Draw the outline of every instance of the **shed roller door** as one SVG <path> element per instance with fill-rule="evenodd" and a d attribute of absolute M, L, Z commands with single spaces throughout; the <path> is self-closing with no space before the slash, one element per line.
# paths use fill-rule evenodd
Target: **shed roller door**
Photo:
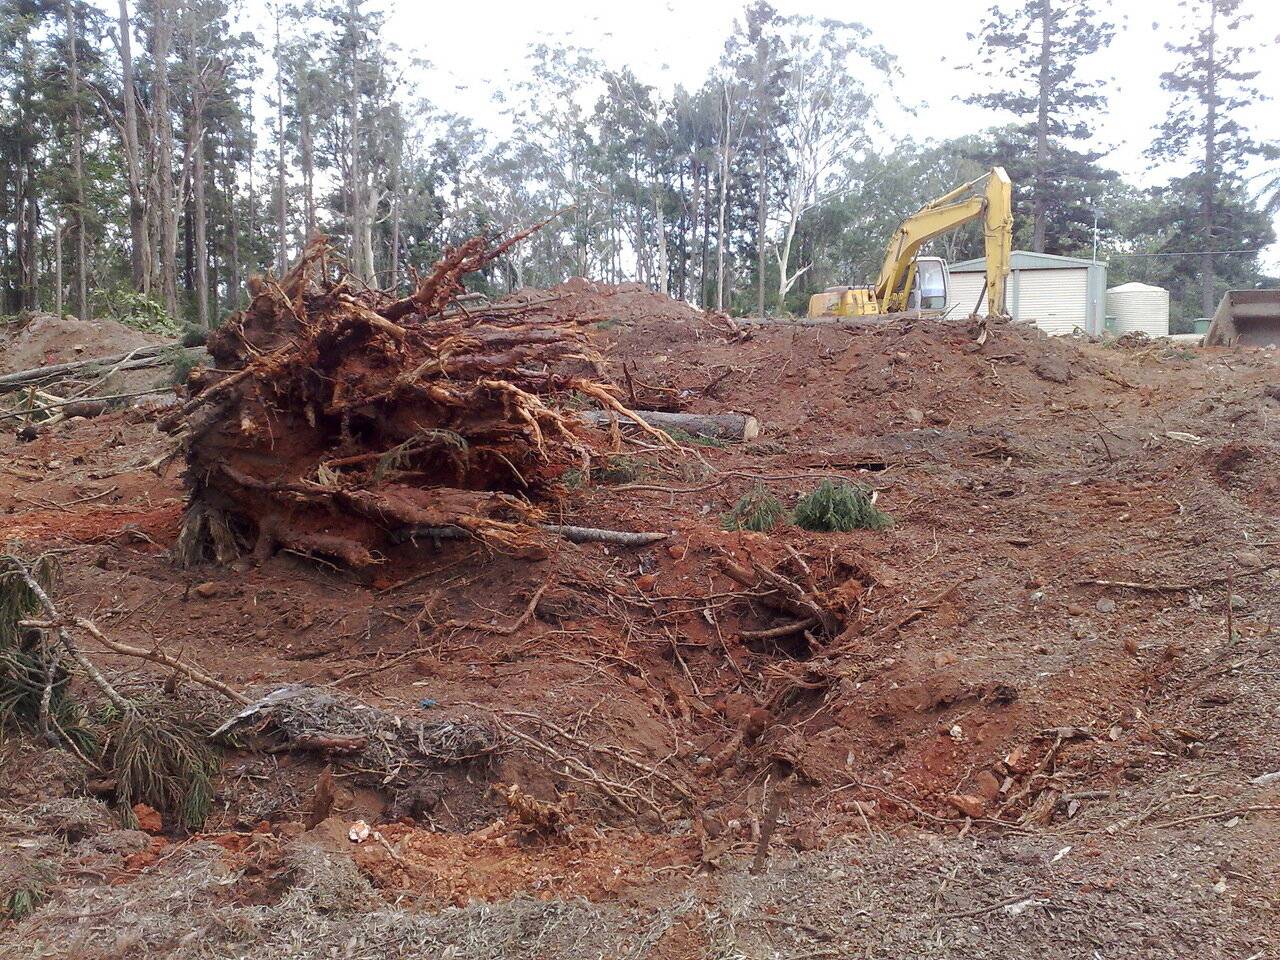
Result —
<path fill-rule="evenodd" d="M 976 304 L 979 315 L 986 315 L 986 299 L 984 285 L 986 276 L 984 272 L 951 273 L 946 314 L 947 319 L 962 319 L 974 313 Z M 1009 286 L 1006 281 L 1006 304 Z M 981 295 L 982 302 L 978 303 Z"/>
<path fill-rule="evenodd" d="M 1023 270 L 1019 272 L 1016 319 L 1033 323 L 1050 335 L 1067 335 L 1076 329 L 1087 330 L 1088 296 L 1088 275 L 1086 269 L 1059 269 L 1055 270 Z"/>

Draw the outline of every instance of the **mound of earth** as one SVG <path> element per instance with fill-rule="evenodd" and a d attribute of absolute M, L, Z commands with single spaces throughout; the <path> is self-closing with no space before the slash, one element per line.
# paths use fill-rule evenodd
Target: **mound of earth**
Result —
<path fill-rule="evenodd" d="M 85 321 L 70 315 L 59 317 L 49 313 L 35 313 L 21 317 L 4 327 L 0 327 L 0 371 L 9 372 L 83 359 L 91 359 L 123 353 L 136 348 L 165 342 L 165 338 L 145 333 L 108 318 Z"/>
<path fill-rule="evenodd" d="M 1028 326 L 900 321 L 878 326 L 736 325 L 641 289 L 573 282 L 517 298 L 587 337 L 621 403 L 647 409 L 754 413 L 763 431 L 753 442 L 660 444 L 619 419 L 585 474 L 538 491 L 538 508 L 557 523 L 666 532 L 667 540 L 640 548 L 555 541 L 543 556 L 517 556 L 480 539 L 424 541 L 414 559 L 389 561 L 371 587 L 337 564 L 290 552 L 182 570 L 171 560 L 182 483 L 173 467 L 150 473 L 166 441 L 148 422 L 113 413 L 4 448 L 0 535 L 20 534 L 24 551 L 63 550 L 65 603 L 121 642 L 180 653 L 254 696 L 290 684 L 333 689 L 419 723 L 491 716 L 502 746 L 482 757 L 429 772 L 394 796 L 340 754 L 229 751 L 205 837 L 169 833 L 90 860 L 84 837 L 40 846 L 52 870 L 48 899 L 9 938 L 178 957 L 195 941 L 206 954 L 288 956 L 291 935 L 353 957 L 447 947 L 455 957 L 613 955 L 622 941 L 634 957 L 927 955 L 1065 958 L 1088 952 L 1252 957 L 1272 944 L 1280 802 L 1280 651 L 1272 626 L 1280 593 L 1280 513 L 1266 467 L 1280 456 L 1280 362 L 1266 351 L 1133 351 L 1044 336 Z M 27 737 L 0 779 L 5 843 L 46 820 L 33 803 L 90 790 L 63 770 L 39 780 L 47 747 Z M 860 485 L 894 521 L 886 530 L 812 531 L 792 524 L 789 510 L 825 478 Z M 725 528 L 742 497 L 776 497 L 783 520 L 767 533 Z M 132 676 L 150 671 L 93 649 L 102 664 Z M 327 818 L 307 825 L 324 782 L 332 787 Z M 146 918 L 122 949 L 116 931 L 129 913 Z M 359 819 L 371 830 L 362 843 L 348 839 Z"/>

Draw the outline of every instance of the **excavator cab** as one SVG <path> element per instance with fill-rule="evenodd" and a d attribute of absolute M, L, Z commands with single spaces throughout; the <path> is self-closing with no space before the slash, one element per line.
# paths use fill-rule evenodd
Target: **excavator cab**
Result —
<path fill-rule="evenodd" d="M 949 285 L 949 270 L 944 259 L 936 257 L 919 257 L 915 262 L 915 276 L 908 302 L 908 310 L 933 311 L 945 311 Z"/>
<path fill-rule="evenodd" d="M 946 306 L 950 283 L 948 265 L 942 257 L 919 257 L 909 266 L 906 281 L 908 293 L 904 306 L 906 313 L 924 315 L 941 315 Z M 834 286 L 810 297 L 808 312 L 809 317 L 832 316 L 842 317 L 873 316 L 883 313 L 874 299 L 874 291 L 869 287 Z"/>

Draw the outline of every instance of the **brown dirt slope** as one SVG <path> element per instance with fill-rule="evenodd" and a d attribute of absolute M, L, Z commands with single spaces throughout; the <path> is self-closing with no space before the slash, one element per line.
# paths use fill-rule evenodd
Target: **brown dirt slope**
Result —
<path fill-rule="evenodd" d="M 1053 340 L 1023 326 L 930 323 L 905 321 L 872 328 L 734 325 L 641 290 L 574 282 L 524 299 L 588 332 L 624 402 L 649 409 L 753 412 L 763 434 L 749 445 L 660 447 L 622 427 L 590 471 L 546 504 L 552 521 L 670 533 L 666 542 L 640 550 L 557 543 L 539 560 L 471 542 L 439 541 L 361 585 L 335 566 L 290 554 L 181 571 L 170 559 L 181 487 L 173 469 L 143 473 L 167 442 L 146 418 L 117 414 L 65 426 L 27 445 L 5 440 L 0 538 L 64 551 L 63 601 L 124 642 L 162 645 L 255 692 L 298 681 L 332 688 L 421 719 L 492 713 L 506 737 L 500 756 L 433 772 L 410 791 L 382 790 L 341 766 L 332 822 L 303 825 L 325 759 L 289 753 L 230 756 L 208 836 L 117 839 L 107 854 L 87 849 L 101 831 L 25 849 L 51 796 L 83 794 L 82 775 L 48 772 L 50 751 L 11 741 L 1 780 L 7 850 L 49 865 L 52 897 L 6 936 L 31 956 L 198 955 L 290 957 L 312 947 L 363 957 L 448 948 L 452 956 L 889 957 L 1263 956 L 1274 941 L 1278 785 L 1264 775 L 1280 769 L 1280 649 L 1275 634 L 1280 403 L 1267 392 L 1280 378 L 1274 354 Z M 769 534 L 725 531 L 720 520 L 741 496 L 766 488 L 787 506 L 831 475 L 863 483 L 895 521 L 888 530 L 814 534 L 785 524 Z M 563 827 L 532 829 L 491 785 L 512 784 L 566 811 Z M 352 845 L 342 829 L 363 816 L 382 838 Z M 791 588 L 831 619 L 795 629 L 807 615 Z"/>

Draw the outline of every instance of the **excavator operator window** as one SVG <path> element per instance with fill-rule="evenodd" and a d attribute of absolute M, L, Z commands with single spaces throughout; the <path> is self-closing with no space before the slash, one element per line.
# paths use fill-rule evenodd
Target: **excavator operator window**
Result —
<path fill-rule="evenodd" d="M 923 310 L 942 310 L 946 309 L 947 289 L 946 267 L 942 261 L 934 259 L 917 261 L 917 279 L 918 307 Z"/>

